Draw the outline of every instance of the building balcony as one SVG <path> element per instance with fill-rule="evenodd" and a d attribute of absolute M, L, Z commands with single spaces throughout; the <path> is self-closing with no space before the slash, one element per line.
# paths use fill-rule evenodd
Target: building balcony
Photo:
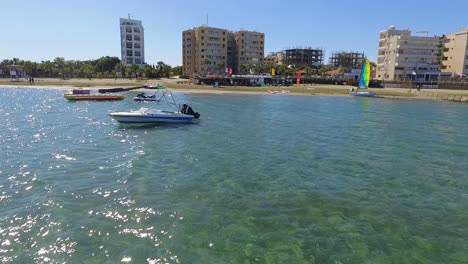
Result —
<path fill-rule="evenodd" d="M 423 58 L 424 59 L 435 59 L 437 56 L 434 54 L 412 54 L 402 53 L 404 54 L 399 53 L 395 55 L 397 56 L 395 57 L 402 59 L 406 58 L 413 59 Z"/>
<path fill-rule="evenodd" d="M 434 44 L 426 44 L 428 45 L 422 44 L 412 44 L 414 43 L 408 44 L 410 43 L 406 44 L 402 43 L 397 45 L 397 49 L 409 50 L 413 49 L 420 50 L 438 50 L 438 45 Z"/>

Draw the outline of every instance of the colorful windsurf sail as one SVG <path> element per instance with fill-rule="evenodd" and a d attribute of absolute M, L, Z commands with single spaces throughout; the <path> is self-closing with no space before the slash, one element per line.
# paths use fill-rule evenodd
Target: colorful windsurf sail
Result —
<path fill-rule="evenodd" d="M 359 87 L 360 89 L 364 89 L 368 88 L 371 72 L 370 64 L 369 60 L 365 59 L 365 60 L 362 67 L 359 83 Z"/>

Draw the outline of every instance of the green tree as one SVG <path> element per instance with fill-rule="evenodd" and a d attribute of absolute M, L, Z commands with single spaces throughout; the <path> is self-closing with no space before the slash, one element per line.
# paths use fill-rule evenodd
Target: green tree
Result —
<path fill-rule="evenodd" d="M 216 68 L 219 74 L 222 74 L 224 71 L 225 67 L 225 63 L 223 62 L 219 62 L 216 64 Z"/>
<path fill-rule="evenodd" d="M 133 64 L 130 66 L 132 77 L 136 77 L 134 78 L 138 77 L 136 76 L 139 70 L 139 66 L 137 64 Z"/>
<path fill-rule="evenodd" d="M 56 59 L 55 57 L 53 64 L 54 62 L 54 74 L 55 76 L 59 76 L 64 77 L 63 71 L 65 63 L 64 58 L 57 57 Z"/>
<path fill-rule="evenodd" d="M 173 67 L 172 70 L 172 75 L 170 76 L 181 76 L 182 74 L 182 66 L 175 66 L 177 67 Z"/>
<path fill-rule="evenodd" d="M 112 72 L 118 64 L 121 63 L 120 59 L 116 58 L 118 57 L 112 57 L 106 56 L 98 59 L 95 66 L 96 72 L 100 72 L 104 73 L 104 72 L 108 73 Z"/>

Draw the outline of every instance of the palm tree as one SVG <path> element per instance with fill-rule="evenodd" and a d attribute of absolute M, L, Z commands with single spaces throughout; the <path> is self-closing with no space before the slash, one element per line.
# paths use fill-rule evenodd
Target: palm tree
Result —
<path fill-rule="evenodd" d="M 139 66 L 136 64 L 132 64 L 130 67 L 132 75 L 136 78 L 136 74 L 137 74 L 139 70 Z"/>
<path fill-rule="evenodd" d="M 150 78 L 152 77 L 153 69 L 154 68 L 150 65 L 146 64 L 143 69 L 145 74 L 145 77 Z"/>
<path fill-rule="evenodd" d="M 120 62 L 116 64 L 114 69 L 115 69 L 116 74 L 119 73 L 121 77 L 122 79 L 123 77 L 124 76 L 126 71 L 125 70 L 126 67 L 123 62 Z"/>
<path fill-rule="evenodd" d="M 225 67 L 225 63 L 223 62 L 218 62 L 216 65 L 216 69 L 218 70 L 219 74 L 222 74 Z"/>
<path fill-rule="evenodd" d="M 309 76 L 313 73 L 313 69 L 308 65 L 307 65 L 302 68 L 304 75 Z"/>
<path fill-rule="evenodd" d="M 249 68 L 248 64 L 241 64 L 239 68 L 241 69 L 239 70 L 243 73 L 246 73 L 247 72 Z"/>

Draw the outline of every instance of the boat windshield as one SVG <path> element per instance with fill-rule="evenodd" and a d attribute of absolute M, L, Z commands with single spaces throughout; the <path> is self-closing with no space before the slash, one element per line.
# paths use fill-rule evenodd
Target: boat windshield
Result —
<path fill-rule="evenodd" d="M 166 105 L 174 111 L 180 112 L 180 107 L 176 102 L 174 97 L 171 91 L 167 89 L 158 89 L 154 95 L 154 96 L 157 100 L 157 104 L 164 104 Z"/>

